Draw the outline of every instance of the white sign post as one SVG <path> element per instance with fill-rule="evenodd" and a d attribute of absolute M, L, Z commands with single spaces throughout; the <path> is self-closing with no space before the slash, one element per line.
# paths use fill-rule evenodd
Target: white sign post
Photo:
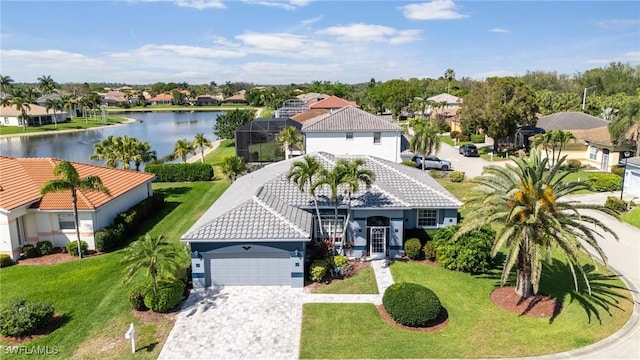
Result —
<path fill-rule="evenodd" d="M 135 345 L 135 332 L 134 325 L 135 324 L 131 323 L 129 328 L 127 332 L 125 334 L 125 339 L 130 340 L 131 340 L 132 353 L 135 353 L 136 348 Z"/>

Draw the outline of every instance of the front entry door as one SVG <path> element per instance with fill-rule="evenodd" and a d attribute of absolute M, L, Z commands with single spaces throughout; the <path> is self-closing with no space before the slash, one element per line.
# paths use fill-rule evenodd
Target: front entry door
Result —
<path fill-rule="evenodd" d="M 601 170 L 606 171 L 608 171 L 609 159 L 609 154 L 607 150 L 603 151 L 601 166 Z"/>
<path fill-rule="evenodd" d="M 381 259 L 385 258 L 386 254 L 386 235 L 387 227 L 371 227 L 369 231 L 370 231 L 370 259 Z"/>

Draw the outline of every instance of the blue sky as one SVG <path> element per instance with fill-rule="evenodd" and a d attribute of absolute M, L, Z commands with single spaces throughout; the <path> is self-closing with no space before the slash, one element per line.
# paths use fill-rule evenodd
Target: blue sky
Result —
<path fill-rule="evenodd" d="M 322 81 L 355 83 L 403 78 L 438 78 L 449 68 L 454 69 L 457 78 L 466 77 L 480 80 L 492 76 L 522 75 L 529 71 L 553 71 L 571 75 L 618 61 L 635 66 L 640 64 L 640 1 L 465 1 L 439 0 L 423 2 L 405 1 L 333 1 L 317 0 L 259 1 L 192 0 L 50 1 L 1 0 L 0 5 L 0 73 L 19 82 L 36 82 L 39 76 L 49 75 L 58 82 L 118 82 L 130 84 L 148 84 L 160 81 L 197 83 L 243 81 L 259 84 L 283 84 Z"/>

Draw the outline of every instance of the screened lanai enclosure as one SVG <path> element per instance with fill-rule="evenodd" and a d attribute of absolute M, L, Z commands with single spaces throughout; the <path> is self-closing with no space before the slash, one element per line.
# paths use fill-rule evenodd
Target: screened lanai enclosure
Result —
<path fill-rule="evenodd" d="M 235 133 L 236 155 L 242 158 L 246 163 L 255 162 L 274 162 L 284 160 L 285 156 L 283 145 L 278 142 L 278 136 L 285 127 L 294 126 L 299 132 L 302 126 L 301 124 L 289 118 L 259 118 L 239 128 Z"/>

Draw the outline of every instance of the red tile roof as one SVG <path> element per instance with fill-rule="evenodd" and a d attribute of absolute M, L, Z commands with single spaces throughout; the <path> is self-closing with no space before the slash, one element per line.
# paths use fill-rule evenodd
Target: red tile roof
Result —
<path fill-rule="evenodd" d="M 34 207 L 44 210 L 72 210 L 71 192 L 67 191 L 46 194 L 43 198 L 40 194 L 40 188 L 46 181 L 57 178 L 53 175 L 53 167 L 63 160 L 48 158 L 16 158 L 0 156 L 0 209 L 9 211 L 21 206 L 35 203 Z M 153 180 L 156 175 L 132 170 L 116 169 L 76 162 L 71 162 L 82 178 L 91 175 L 97 175 L 109 190 L 112 196 L 95 191 L 78 191 L 78 209 L 85 210 L 95 209 L 140 185 Z"/>
<path fill-rule="evenodd" d="M 331 96 L 329 97 L 314 103 L 310 104 L 310 108 L 313 109 L 323 108 L 324 109 L 337 109 L 349 106 L 360 108 L 360 106 L 353 102 L 348 101 L 335 96 Z"/>

